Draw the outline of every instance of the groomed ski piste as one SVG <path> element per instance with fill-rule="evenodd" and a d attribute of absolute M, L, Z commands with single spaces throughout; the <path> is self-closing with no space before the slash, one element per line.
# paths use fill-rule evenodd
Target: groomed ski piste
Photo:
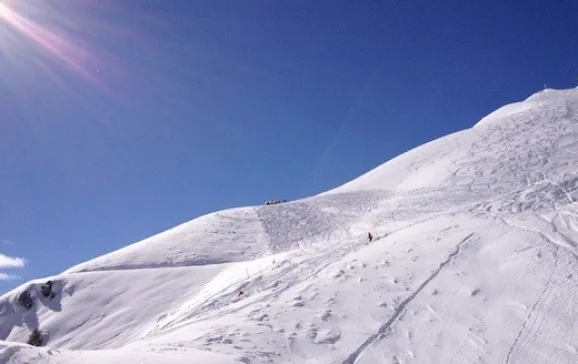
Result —
<path fill-rule="evenodd" d="M 0 297 L 0 364 L 138 364 L 224 363 L 431 364 L 492 363 L 550 364 L 578 363 L 578 119 L 578 89 L 540 91 L 523 101 L 502 107 L 470 128 L 424 144 L 333 190 L 306 199 L 284 203 L 232 209 L 209 214 L 142 241 L 68 269 L 61 274 L 27 283 Z M 42 330 L 44 345 L 37 348 L 26 343 L 33 328 Z M 17 303 L 18 294 L 26 290 L 31 293 L 35 304 L 28 310 Z M 53 300 L 40 295 L 40 286 L 48 280 L 53 280 Z M 375 240 L 368 242 L 367 233 L 371 231 Z"/>

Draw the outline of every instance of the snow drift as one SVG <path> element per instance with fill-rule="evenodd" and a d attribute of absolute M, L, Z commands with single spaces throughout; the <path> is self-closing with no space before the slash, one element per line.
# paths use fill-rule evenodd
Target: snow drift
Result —
<path fill-rule="evenodd" d="M 30 282 L 0 297 L 0 363 L 191 363 L 507 363 L 567 363 L 578 361 L 578 327 L 574 322 L 578 299 L 578 89 L 542 91 L 520 102 L 502 107 L 481 120 L 473 128 L 443 137 L 403 154 L 352 181 L 320 195 L 288 203 L 232 209 L 208 215 L 66 270 L 62 274 Z M 44 347 L 26 345 L 29 333 L 36 328 L 44 333 Z M 35 302 L 30 310 L 18 304 L 18 294 L 28 290 Z M 54 283 L 54 299 L 41 296 L 40 285 L 50 278 Z M 366 238 L 368 230 L 376 237 L 370 244 Z"/>

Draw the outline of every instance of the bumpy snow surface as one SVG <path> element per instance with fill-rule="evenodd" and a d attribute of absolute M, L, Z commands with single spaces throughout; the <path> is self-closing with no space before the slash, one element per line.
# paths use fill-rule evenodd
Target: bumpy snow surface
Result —
<path fill-rule="evenodd" d="M 499 363 L 578 363 L 578 194 L 578 90 L 544 91 L 494 112 L 471 128 L 425 144 L 334 190 L 307 199 L 274 205 L 232 209 L 204 216 L 143 241 L 79 265 L 60 274 L 26 284 L 0 298 L 0 363 L 60 364 L 293 363 L 364 364 L 383 363 Z M 44 332 L 45 347 L 27 346 L 29 332 L 36 327 Z M 35 304 L 29 311 L 16 303 L 19 292 L 30 291 Z M 51 301 L 40 294 L 40 284 L 53 279 L 55 296 Z M 372 243 L 367 240 L 369 230 L 375 235 Z"/>

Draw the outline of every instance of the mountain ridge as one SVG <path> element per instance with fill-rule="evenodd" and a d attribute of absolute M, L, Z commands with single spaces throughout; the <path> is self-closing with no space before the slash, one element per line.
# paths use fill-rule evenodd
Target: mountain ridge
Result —
<path fill-rule="evenodd" d="M 578 329 L 571 319 L 578 311 L 573 304 L 578 288 L 573 278 L 578 272 L 578 175 L 573 167 L 578 166 L 578 89 L 540 91 L 517 103 L 506 105 L 484 117 L 472 127 L 423 144 L 394 158 L 351 181 L 316 196 L 280 204 L 230 209 L 208 214 L 112 252 L 67 269 L 62 274 L 29 282 L 0 297 L 0 363 L 39 363 L 108 362 L 124 364 L 154 356 L 154 363 L 168 364 L 189 362 L 192 356 L 208 363 L 391 363 L 508 362 L 541 363 L 545 356 L 559 363 L 578 359 Z M 37 327 L 47 334 L 45 348 L 34 348 L 23 344 L 31 330 Z M 26 289 L 33 293 L 36 305 L 29 311 L 18 305 L 16 295 Z M 40 285 L 50 278 L 54 283 L 54 301 L 40 296 Z M 368 231 L 376 238 L 367 242 Z"/>

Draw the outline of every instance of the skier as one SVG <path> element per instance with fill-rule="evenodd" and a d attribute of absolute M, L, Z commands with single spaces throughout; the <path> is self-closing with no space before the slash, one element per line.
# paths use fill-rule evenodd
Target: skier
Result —
<path fill-rule="evenodd" d="M 368 238 L 369 242 L 372 242 L 373 238 L 373 234 L 372 236 L 371 232 L 368 233 Z"/>

